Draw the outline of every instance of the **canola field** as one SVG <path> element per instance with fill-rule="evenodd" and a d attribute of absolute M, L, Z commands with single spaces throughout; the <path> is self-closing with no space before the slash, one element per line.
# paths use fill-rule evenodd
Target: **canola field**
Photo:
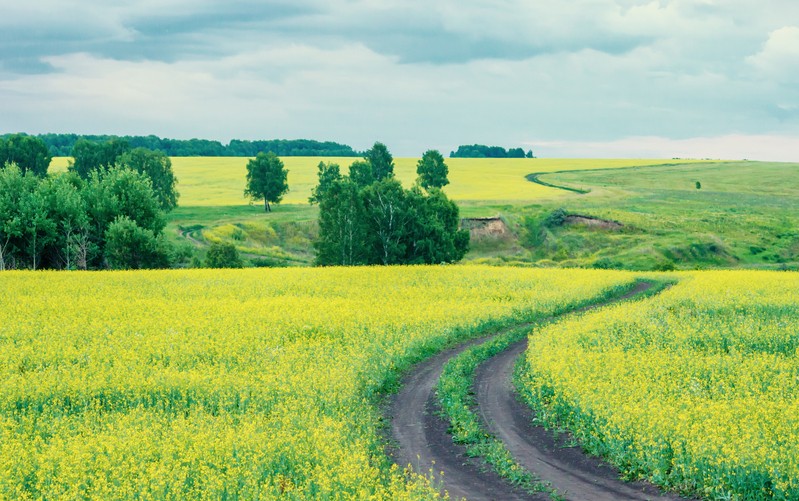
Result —
<path fill-rule="evenodd" d="M 535 184 L 526 180 L 525 176 L 531 173 L 584 169 L 599 169 L 663 164 L 677 162 L 672 160 L 588 159 L 445 159 L 449 169 L 450 184 L 443 189 L 453 200 L 488 200 L 515 201 L 564 196 L 567 192 Z M 178 188 L 181 194 L 180 206 L 203 206 L 240 205 L 249 203 L 243 195 L 247 158 L 232 158 L 186 157 L 172 159 L 174 169 L 179 182 Z M 288 171 L 289 190 L 282 203 L 306 204 L 312 188 L 318 183 L 317 166 L 320 161 L 331 161 L 339 164 L 343 174 L 347 174 L 349 166 L 356 158 L 283 157 L 283 161 Z M 410 187 L 416 179 L 417 158 L 396 158 L 395 163 L 395 174 L 405 187 Z"/>
<path fill-rule="evenodd" d="M 312 499 L 427 499 L 437 497 L 429 478 L 392 468 L 383 449 L 380 399 L 409 365 L 453 342 L 475 335 L 478 329 L 552 314 L 632 284 L 635 275 L 621 272 L 444 266 L 424 267 L 96 272 L 6 272 L 0 275 L 0 493 L 0 499 Z"/>
<path fill-rule="evenodd" d="M 527 181 L 525 176 L 532 173 L 568 171 L 590 169 L 610 169 L 624 167 L 687 163 L 696 162 L 691 160 L 635 159 L 477 159 L 447 158 L 450 184 L 443 189 L 451 199 L 458 200 L 487 201 L 527 201 L 542 198 L 558 198 L 569 194 L 569 192 L 540 185 Z M 177 188 L 180 194 L 179 205 L 183 207 L 202 206 L 229 206 L 246 205 L 250 202 L 243 196 L 248 158 L 236 157 L 172 157 L 173 169 L 178 180 Z M 288 173 L 289 191 L 283 199 L 283 204 L 306 204 L 312 188 L 318 183 L 317 168 L 320 161 L 339 163 L 343 174 L 347 174 L 349 165 L 358 158 L 296 157 L 282 157 Z M 417 177 L 416 170 L 417 158 L 395 158 L 395 174 L 405 187 L 410 187 Z M 66 170 L 69 158 L 59 157 L 53 159 L 50 169 L 54 171 Z"/>
<path fill-rule="evenodd" d="M 713 499 L 799 499 L 799 274 L 781 272 L 717 271 L 682 274 L 677 285 L 657 296 L 637 302 L 621 304 L 549 326 L 531 334 L 526 368 L 521 379 L 526 395 L 545 421 L 569 427 L 586 448 L 615 462 L 629 478 L 644 476 L 663 486 Z"/>

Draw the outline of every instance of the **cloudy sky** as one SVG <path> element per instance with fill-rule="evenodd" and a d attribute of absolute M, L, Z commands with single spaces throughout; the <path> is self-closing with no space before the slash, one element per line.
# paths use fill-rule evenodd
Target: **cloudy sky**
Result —
<path fill-rule="evenodd" d="M 190 0 L 0 0 L 0 131 L 148 134 L 180 138 L 232 139 L 305 138 L 340 141 L 361 149 L 380 139 L 398 156 L 414 156 L 431 147 L 448 152 L 459 144 L 484 143 L 530 148 L 540 156 L 681 156 L 799 160 L 799 3 L 795 0 L 342 0 L 230 1 Z"/>

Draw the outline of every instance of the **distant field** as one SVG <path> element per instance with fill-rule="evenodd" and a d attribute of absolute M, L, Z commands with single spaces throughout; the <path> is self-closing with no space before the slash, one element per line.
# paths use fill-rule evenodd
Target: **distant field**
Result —
<path fill-rule="evenodd" d="M 444 188 L 448 195 L 455 200 L 496 201 L 529 201 L 541 198 L 557 198 L 568 194 L 560 190 L 554 189 L 528 182 L 524 177 L 530 173 L 659 165 L 666 163 L 692 163 L 687 160 L 640 159 L 446 159 L 449 170 L 450 185 Z M 231 206 L 247 204 L 248 200 L 243 195 L 247 158 L 235 157 L 174 157 L 172 161 L 174 170 L 179 182 L 180 206 Z M 338 163 L 345 174 L 354 158 L 284 157 L 283 161 L 289 171 L 288 179 L 290 190 L 283 200 L 284 204 L 306 204 L 312 188 L 317 183 L 317 166 L 320 161 L 330 161 Z M 399 158 L 395 160 L 397 178 L 407 187 L 413 183 L 416 177 L 416 158 Z M 54 159 L 50 169 L 56 170 L 66 169 L 68 159 L 60 157 Z"/>

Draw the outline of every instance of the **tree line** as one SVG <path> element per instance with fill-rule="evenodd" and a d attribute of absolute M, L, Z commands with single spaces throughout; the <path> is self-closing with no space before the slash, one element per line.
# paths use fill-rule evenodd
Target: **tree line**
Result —
<path fill-rule="evenodd" d="M 525 151 L 521 148 L 511 148 L 507 150 L 500 146 L 489 146 L 478 144 L 472 145 L 460 145 L 457 150 L 450 153 L 450 158 L 535 158 L 531 150 Z"/>
<path fill-rule="evenodd" d="M 123 139 L 94 142 L 82 139 L 75 143 L 67 172 L 48 174 L 49 151 L 40 139 L 20 134 L 0 140 L 0 269 L 130 269 L 171 267 L 187 258 L 169 243 L 163 232 L 166 225 L 165 213 L 175 208 L 179 197 L 170 159 L 164 152 L 133 146 Z M 384 144 L 377 142 L 343 174 L 338 164 L 322 161 L 318 166 L 318 183 L 308 201 L 319 206 L 319 239 L 314 243 L 317 265 L 346 265 L 446 263 L 459 261 L 468 250 L 469 232 L 459 229 L 459 209 L 441 190 L 448 182 L 448 168 L 441 153 L 429 149 L 417 163 L 418 178 L 413 186 L 406 190 L 394 176 L 394 159 Z M 287 171 L 277 154 L 260 152 L 248 162 L 245 194 L 256 200 L 263 200 L 267 213 L 288 191 Z M 209 247 L 205 266 L 242 266 L 241 260 L 232 244 Z"/>
<path fill-rule="evenodd" d="M 67 172 L 48 174 L 50 160 L 47 148 L 40 139 L 29 136 L 16 135 L 0 140 L 0 262 L 0 269 L 41 269 L 161 268 L 170 266 L 177 254 L 164 238 L 163 230 L 166 225 L 165 213 L 177 205 L 176 179 L 172 171 L 171 162 L 163 152 L 131 147 L 122 140 L 103 143 L 84 142 L 77 150 Z"/>
<path fill-rule="evenodd" d="M 329 141 L 322 142 L 308 139 L 284 140 L 245 140 L 233 139 L 226 145 L 218 141 L 202 139 L 190 139 L 186 140 L 163 138 L 154 135 L 142 136 L 92 135 L 64 134 L 48 133 L 31 136 L 20 134 L 7 134 L 1 137 L 5 139 L 14 136 L 21 136 L 41 140 L 47 148 L 51 156 L 72 156 L 75 145 L 81 141 L 97 143 L 105 143 L 110 141 L 125 142 L 132 148 L 144 148 L 160 151 L 171 157 L 198 156 L 216 156 L 255 157 L 257 153 L 270 151 L 280 156 L 325 156 L 356 157 L 362 155 L 350 146 Z"/>

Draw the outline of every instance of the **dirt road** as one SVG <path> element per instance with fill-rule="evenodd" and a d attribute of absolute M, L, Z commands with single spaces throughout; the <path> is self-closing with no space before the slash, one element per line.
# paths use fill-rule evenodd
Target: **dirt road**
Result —
<path fill-rule="evenodd" d="M 510 379 L 515 361 L 526 349 L 526 339 L 481 365 L 476 375 L 475 389 L 477 393 L 478 411 L 489 430 L 504 442 L 517 461 L 554 488 L 566 499 L 583 500 L 663 500 L 680 498 L 660 495 L 655 487 L 644 483 L 629 484 L 618 480 L 618 473 L 614 468 L 584 454 L 577 447 L 564 447 L 563 439 L 556 441 L 548 431 L 531 426 L 531 410 L 516 399 Z M 474 500 L 549 499 L 548 494 L 531 495 L 517 489 L 492 472 L 485 472 L 480 461 L 465 456 L 465 448 L 454 444 L 447 430 L 448 424 L 437 415 L 439 408 L 435 399 L 434 388 L 447 361 L 467 348 L 502 334 L 501 331 L 444 352 L 418 365 L 404 380 L 402 389 L 392 401 L 388 411 L 392 421 L 392 435 L 398 446 L 392 453 L 395 462 L 402 467 L 410 464 L 418 473 L 427 474 L 432 470 L 440 482 L 442 493 L 445 489 L 453 499 L 466 498 Z M 650 288 L 652 284 L 640 283 L 625 295 L 583 309 L 591 309 L 629 298 Z"/>

